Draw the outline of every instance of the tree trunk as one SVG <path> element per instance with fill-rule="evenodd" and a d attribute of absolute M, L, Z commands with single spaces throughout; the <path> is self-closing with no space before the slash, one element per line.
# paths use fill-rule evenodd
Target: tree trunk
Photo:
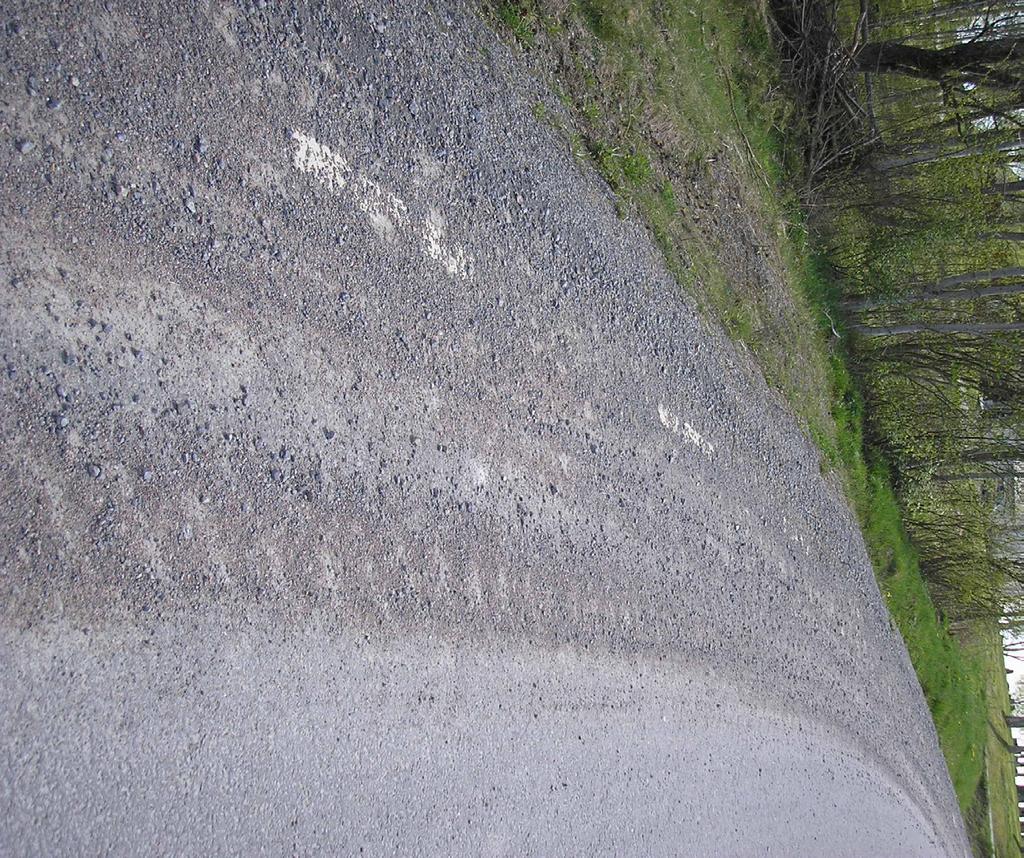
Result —
<path fill-rule="evenodd" d="M 973 322 L 955 323 L 922 323 L 882 326 L 854 325 L 850 330 L 866 337 L 894 336 L 923 333 L 985 335 L 999 333 L 1024 332 L 1024 322 L 977 323 Z"/>
<path fill-rule="evenodd" d="M 999 231 L 995 232 L 990 232 L 982 233 L 978 235 L 979 240 L 998 240 L 1016 242 L 1024 241 L 1024 232 L 1008 231 Z"/>
<path fill-rule="evenodd" d="M 1015 181 L 997 183 L 984 189 L 984 193 L 989 194 L 1006 194 L 1015 193 L 1020 191 L 1024 191 L 1024 180 L 1019 180 Z"/>
<path fill-rule="evenodd" d="M 970 300 L 1003 295 L 1024 294 L 1024 282 L 1010 284 L 962 290 L 928 290 L 893 296 L 865 299 L 842 303 L 845 310 L 856 312 L 894 306 L 900 306 L 927 301 L 953 301 Z"/>
<path fill-rule="evenodd" d="M 997 479 L 1004 478 L 1024 478 L 1024 471 L 1008 470 L 999 470 L 997 471 L 983 471 L 971 472 L 960 474 L 937 474 L 932 477 L 933 481 L 938 482 L 954 482 L 964 480 Z"/>
<path fill-rule="evenodd" d="M 989 143 L 981 143 L 966 147 L 954 148 L 939 146 L 929 147 L 915 154 L 878 160 L 873 165 L 876 170 L 884 172 L 910 166 L 918 166 L 948 159 L 956 159 L 996 152 L 1011 152 L 1024 148 L 1024 133 L 1019 132 L 1015 137 L 995 144 Z"/>
<path fill-rule="evenodd" d="M 1024 60 L 1024 38 L 1016 35 L 985 41 L 960 41 L 941 49 L 922 48 L 897 41 L 888 41 L 869 43 L 863 46 L 854 58 L 854 66 L 858 71 L 876 73 L 895 73 L 938 82 L 954 79 L 977 83 L 982 82 L 1002 88 L 1016 89 L 1021 87 L 1021 77 L 1014 71 L 997 67 L 1010 61 Z"/>
<path fill-rule="evenodd" d="M 999 463 L 1024 461 L 1024 451 L 1018 446 L 1009 446 L 1002 449 L 992 449 L 969 452 L 962 455 L 962 461 L 969 462 L 979 465 L 986 465 L 992 463 Z"/>
<path fill-rule="evenodd" d="M 967 284 L 1014 277 L 1024 277 L 1024 267 L 1010 267 L 983 271 L 974 271 L 942 278 L 924 289 L 927 291 L 941 292 L 953 287 Z"/>

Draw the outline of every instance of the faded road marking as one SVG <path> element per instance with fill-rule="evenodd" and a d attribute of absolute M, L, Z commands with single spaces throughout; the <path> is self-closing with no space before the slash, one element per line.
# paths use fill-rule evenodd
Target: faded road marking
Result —
<path fill-rule="evenodd" d="M 704 451 L 706 455 L 710 458 L 714 451 L 713 445 L 709 442 L 688 422 L 683 422 L 684 437 L 688 441 Z"/>
<path fill-rule="evenodd" d="M 293 132 L 292 139 L 296 141 L 297 145 L 293 161 L 296 168 L 303 172 L 313 173 L 334 190 L 339 191 L 345 187 L 351 168 L 345 158 L 322 145 L 313 138 L 299 132 Z"/>
<path fill-rule="evenodd" d="M 659 403 L 658 408 L 659 418 L 663 426 L 673 432 L 678 434 L 679 428 L 679 416 L 665 407 L 664 404 Z"/>
<path fill-rule="evenodd" d="M 296 131 L 291 134 L 296 146 L 292 161 L 297 170 L 314 175 L 333 193 L 349 197 L 357 208 L 366 215 L 371 228 L 382 240 L 393 241 L 398 233 L 410 232 L 419 240 L 423 253 L 432 260 L 440 264 L 449 275 L 466 278 L 472 274 L 472 259 L 463 249 L 449 241 L 444 216 L 433 209 L 420 229 L 412 225 L 407 206 L 402 199 L 373 180 L 357 172 L 346 157 L 308 135 Z"/>
<path fill-rule="evenodd" d="M 431 210 L 424 227 L 423 238 L 426 251 L 430 257 L 440 262 L 451 275 L 459 274 L 464 277 L 468 276 L 471 272 L 469 261 L 461 248 L 450 246 L 447 242 L 447 229 L 441 215 L 435 210 Z"/>
<path fill-rule="evenodd" d="M 678 435 L 682 427 L 682 439 L 687 442 L 697 447 L 710 458 L 714 452 L 714 446 L 709 442 L 687 421 L 681 421 L 678 415 L 663 404 L 658 403 L 658 414 L 660 422 L 665 428 Z"/>
<path fill-rule="evenodd" d="M 294 131 L 292 137 L 297 145 L 293 160 L 295 167 L 301 171 L 315 175 L 335 193 L 341 193 L 346 187 L 350 188 L 348 195 L 359 210 L 366 214 L 371 226 L 380 238 L 393 241 L 396 231 L 408 222 L 407 208 L 402 200 L 372 180 L 357 173 L 345 157 L 307 135 Z"/>

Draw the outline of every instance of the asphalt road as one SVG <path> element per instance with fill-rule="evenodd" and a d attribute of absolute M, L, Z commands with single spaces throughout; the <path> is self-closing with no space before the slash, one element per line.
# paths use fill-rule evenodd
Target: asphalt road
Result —
<path fill-rule="evenodd" d="M 399 854 L 966 855 L 967 842 L 925 704 L 900 639 L 890 626 L 854 520 L 793 418 L 742 354 L 697 315 L 640 227 L 617 217 L 608 190 L 532 108 L 559 104 L 468 7 L 440 2 L 339 4 L 330 10 L 214 2 L 188 12 L 172 3 L 13 4 L 4 5 L 0 211 L 0 851 L 9 854 Z"/>

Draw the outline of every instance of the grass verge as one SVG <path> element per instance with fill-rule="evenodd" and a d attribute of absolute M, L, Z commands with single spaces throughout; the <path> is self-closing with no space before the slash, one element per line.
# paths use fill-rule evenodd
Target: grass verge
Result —
<path fill-rule="evenodd" d="M 576 153 L 593 164 L 617 194 L 622 214 L 636 213 L 644 219 L 681 285 L 736 339 L 751 349 L 768 380 L 783 392 L 823 452 L 823 466 L 838 474 L 858 515 L 881 588 L 894 621 L 904 639 L 933 716 L 956 793 L 966 819 L 987 818 L 986 789 L 995 790 L 995 779 L 983 779 L 988 713 L 978 653 L 965 650 L 937 614 L 901 520 L 901 513 L 883 457 L 865 444 L 864 411 L 835 320 L 838 295 L 826 263 L 814 254 L 788 177 L 795 176 L 797 146 L 784 130 L 796 113 L 781 92 L 763 4 L 730 0 L 493 0 L 486 6 L 522 49 L 554 77 L 570 121 L 562 127 Z M 538 104 L 537 118 L 559 124 L 550 111 Z"/>
<path fill-rule="evenodd" d="M 970 627 L 966 640 L 966 648 L 979 665 L 987 699 L 986 726 L 985 765 L 982 786 L 987 806 L 985 810 L 991 812 L 991 822 L 987 813 L 976 820 L 968 818 L 973 828 L 977 830 L 976 838 L 990 840 L 994 858 L 1021 858 L 1022 846 L 1018 814 L 1014 762 L 1009 749 L 1014 743 L 1009 729 L 1004 719 L 1011 711 L 1009 691 L 1004 665 L 1001 635 L 994 622 L 978 622 Z"/>

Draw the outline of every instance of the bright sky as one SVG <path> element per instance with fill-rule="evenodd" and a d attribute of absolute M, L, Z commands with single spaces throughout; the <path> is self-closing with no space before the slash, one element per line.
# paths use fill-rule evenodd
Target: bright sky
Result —
<path fill-rule="evenodd" d="M 1024 660 L 1020 657 L 1016 655 L 1008 655 L 1004 654 L 1004 662 L 1007 669 L 1011 671 L 1007 676 L 1011 697 L 1015 696 L 1017 683 L 1024 675 Z M 1004 640 L 1008 643 L 1019 641 L 1020 638 L 1010 634 L 1003 633 Z M 1020 744 L 1022 740 L 1019 730 L 1012 729 L 1011 733 L 1014 737 L 1017 744 Z M 1019 776 L 1015 779 L 1018 784 L 1024 785 L 1024 776 Z"/>
<path fill-rule="evenodd" d="M 1017 654 L 1004 654 L 1004 661 L 1006 669 L 1013 671 L 1007 677 L 1010 688 L 1011 697 L 1014 694 L 1016 685 L 1019 679 L 1024 676 L 1024 653 Z M 1008 644 L 1019 643 L 1022 638 L 1005 632 L 1003 634 L 1004 641 Z"/>

